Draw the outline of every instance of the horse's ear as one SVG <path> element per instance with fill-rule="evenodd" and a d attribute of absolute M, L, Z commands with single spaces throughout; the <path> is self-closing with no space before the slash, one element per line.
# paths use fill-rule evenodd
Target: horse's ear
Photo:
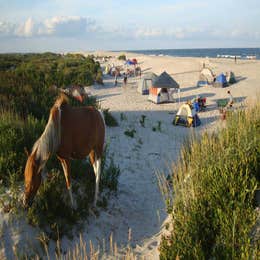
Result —
<path fill-rule="evenodd" d="M 29 153 L 27 147 L 24 147 L 24 151 L 27 157 L 29 157 Z"/>

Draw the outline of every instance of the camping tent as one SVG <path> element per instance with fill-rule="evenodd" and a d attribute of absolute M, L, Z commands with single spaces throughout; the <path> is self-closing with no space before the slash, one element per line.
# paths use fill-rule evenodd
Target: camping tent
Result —
<path fill-rule="evenodd" d="M 136 63 L 134 61 L 128 60 L 124 63 L 127 65 L 135 65 Z"/>
<path fill-rule="evenodd" d="M 137 91 L 143 95 L 149 94 L 149 88 L 152 87 L 152 83 L 157 77 L 157 75 L 151 72 L 146 74 L 139 80 L 138 85 Z"/>
<path fill-rule="evenodd" d="M 191 106 L 188 104 L 183 104 L 179 109 L 177 113 L 173 122 L 173 124 L 178 125 L 183 125 L 188 127 L 192 126 L 195 127 L 200 125 L 201 123 L 201 122 L 196 112 L 195 113 L 195 109 L 191 109 Z"/>
<path fill-rule="evenodd" d="M 214 83 L 213 82 L 213 87 L 226 87 L 228 84 L 226 78 L 226 76 L 222 73 L 218 76 L 217 77 Z"/>
<path fill-rule="evenodd" d="M 227 76 L 226 77 L 227 81 L 229 84 L 233 84 L 236 83 L 236 79 L 234 73 L 235 72 L 230 71 L 228 73 L 227 71 Z"/>
<path fill-rule="evenodd" d="M 197 83 L 197 84 L 198 87 L 202 86 L 206 86 L 213 83 L 214 79 L 214 75 L 212 71 L 210 70 L 212 69 L 207 68 L 203 68 L 200 73 L 199 80 Z"/>
<path fill-rule="evenodd" d="M 153 81 L 153 86 L 149 89 L 149 93 L 148 100 L 149 100 L 157 104 L 159 103 L 168 102 L 172 102 L 173 100 L 173 96 L 172 96 L 176 89 L 179 89 L 179 85 L 167 72 L 163 72 L 162 74 Z"/>

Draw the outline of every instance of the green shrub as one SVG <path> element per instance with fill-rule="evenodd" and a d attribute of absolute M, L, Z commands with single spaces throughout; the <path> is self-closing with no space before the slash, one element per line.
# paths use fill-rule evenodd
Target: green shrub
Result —
<path fill-rule="evenodd" d="M 124 132 L 125 135 L 130 137 L 133 138 L 134 138 L 134 136 L 136 132 L 136 130 L 135 129 L 129 130 L 129 129 Z"/>
<path fill-rule="evenodd" d="M 27 159 L 24 148 L 30 149 L 36 140 L 40 135 L 43 131 L 45 124 L 44 120 L 38 120 L 31 116 L 29 116 L 25 121 L 19 118 L 19 116 L 15 113 L 10 112 L 6 111 L 1 111 L 0 130 L 0 180 L 3 181 L 3 184 L 9 186 L 10 184 L 10 175 L 17 174 L 20 181 L 23 177 L 23 171 L 25 163 Z"/>
<path fill-rule="evenodd" d="M 92 85 L 97 76 L 101 81 L 100 74 L 100 64 L 89 57 L 86 58 L 81 55 L 75 55 L 69 54 L 64 56 L 57 54 L 46 53 L 44 54 L 0 54 L 0 107 L 7 108 L 18 113 L 25 119 L 28 114 L 31 114 L 40 120 L 43 116 L 47 120 L 49 113 L 49 109 L 57 95 L 56 91 L 50 88 L 50 86 L 55 85 L 62 87 L 74 84 L 88 85 Z"/>
<path fill-rule="evenodd" d="M 103 75 L 101 70 L 98 70 L 96 77 L 96 82 L 99 84 L 103 85 Z"/>
<path fill-rule="evenodd" d="M 118 58 L 118 60 L 124 60 L 125 62 L 126 58 L 126 55 L 125 54 L 121 54 Z"/>
<path fill-rule="evenodd" d="M 142 127 L 145 127 L 145 122 L 146 116 L 145 115 L 141 115 L 141 119 L 139 121 Z"/>
<path fill-rule="evenodd" d="M 251 243 L 250 234 L 257 218 L 253 205 L 254 192 L 259 185 L 260 139 L 260 105 L 250 110 L 236 112 L 229 116 L 226 128 L 213 135 L 204 134 L 201 138 L 192 140 L 189 145 L 183 148 L 181 158 L 173 170 L 173 193 L 174 201 L 172 205 L 172 219 L 173 229 L 169 237 L 163 237 L 160 247 L 160 259 L 173 259 L 177 258 L 184 259 L 245 259 L 256 258 L 257 250 Z"/>
<path fill-rule="evenodd" d="M 118 126 L 118 122 L 117 121 L 112 115 L 109 111 L 109 109 L 104 109 L 103 112 L 104 117 L 106 125 L 110 127 L 114 127 Z"/>

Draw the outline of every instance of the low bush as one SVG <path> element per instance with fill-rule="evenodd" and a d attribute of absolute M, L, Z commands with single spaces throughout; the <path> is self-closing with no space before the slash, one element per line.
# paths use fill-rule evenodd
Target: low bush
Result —
<path fill-rule="evenodd" d="M 6 186 L 10 186 L 10 176 L 14 174 L 18 176 L 17 180 L 22 180 L 23 176 L 23 170 L 25 163 L 27 159 L 24 149 L 26 148 L 30 149 L 36 140 L 41 134 L 44 130 L 45 124 L 44 120 L 38 120 L 32 116 L 28 116 L 26 120 L 20 119 L 18 115 L 15 113 L 7 111 L 2 111 L 0 114 L 1 115 L 0 126 L 0 181 Z"/>
<path fill-rule="evenodd" d="M 141 115 L 141 119 L 139 121 L 142 127 L 145 127 L 145 123 L 146 115 Z"/>
<path fill-rule="evenodd" d="M 256 221 L 256 212 L 253 206 L 254 191 L 259 188 L 260 154 L 260 105 L 247 111 L 240 111 L 229 115 L 226 128 L 212 135 L 205 134 L 199 139 L 192 140 L 189 145 L 185 146 L 182 151 L 181 158 L 173 170 L 173 203 L 170 208 L 172 208 L 172 221 L 173 229 L 170 235 L 163 237 L 160 247 L 160 259 L 169 259 L 256 259 L 259 245 L 253 245 L 250 236 L 253 227 Z"/>
<path fill-rule="evenodd" d="M 129 129 L 124 132 L 125 135 L 130 137 L 133 138 L 134 138 L 134 136 L 136 132 L 136 130 L 135 129 L 129 130 Z"/>
<path fill-rule="evenodd" d="M 125 54 L 121 54 L 118 58 L 118 60 L 124 60 L 125 62 L 126 58 L 126 55 Z"/>
<path fill-rule="evenodd" d="M 99 84 L 103 85 L 104 84 L 103 81 L 103 75 L 101 70 L 98 70 L 96 77 L 96 82 Z"/>
<path fill-rule="evenodd" d="M 104 109 L 103 112 L 104 117 L 106 125 L 110 127 L 114 127 L 118 126 L 118 122 L 117 121 L 112 115 L 109 111 L 109 109 Z"/>

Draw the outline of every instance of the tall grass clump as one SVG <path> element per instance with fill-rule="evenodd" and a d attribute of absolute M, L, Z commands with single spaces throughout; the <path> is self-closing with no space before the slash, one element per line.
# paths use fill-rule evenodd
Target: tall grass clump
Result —
<path fill-rule="evenodd" d="M 191 140 L 182 150 L 179 161 L 173 168 L 173 202 L 171 206 L 172 212 L 172 230 L 169 236 L 164 236 L 160 245 L 160 259 L 257 259 L 257 255 L 260 245 L 252 243 L 251 233 L 256 221 L 257 214 L 254 208 L 254 193 L 260 186 L 259 182 L 260 162 L 260 104 L 245 111 L 238 111 L 228 115 L 226 128 L 210 135 L 206 133 L 199 138 Z"/>
<path fill-rule="evenodd" d="M 40 135 L 44 128 L 45 123 L 43 119 L 39 120 L 30 115 L 25 120 L 21 119 L 17 113 L 10 111 L 6 110 L 2 110 L 0 113 L 1 118 L 0 123 L 0 182 L 7 187 L 10 185 L 11 179 L 11 175 L 16 175 L 18 180 L 21 180 L 23 177 L 23 169 L 27 158 L 24 149 L 26 148 L 30 149 L 35 141 Z"/>

